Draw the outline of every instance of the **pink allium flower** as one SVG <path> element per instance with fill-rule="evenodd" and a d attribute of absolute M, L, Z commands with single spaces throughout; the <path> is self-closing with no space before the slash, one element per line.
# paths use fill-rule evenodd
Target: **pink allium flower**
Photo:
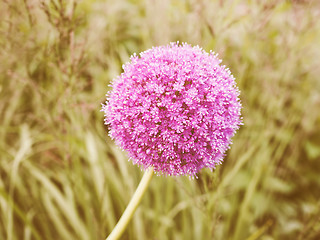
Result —
<path fill-rule="evenodd" d="M 131 62 L 123 66 L 124 72 L 112 82 L 113 90 L 107 94 L 107 102 L 102 108 L 105 114 L 105 122 L 110 128 L 110 135 L 122 149 L 126 150 L 134 164 L 147 168 L 153 166 L 155 171 L 167 175 L 184 175 L 195 176 L 200 169 L 207 167 L 211 169 L 222 162 L 225 152 L 231 143 L 231 139 L 241 123 L 241 104 L 239 98 L 239 91 L 235 84 L 234 78 L 228 69 L 220 65 L 221 62 L 213 52 L 207 53 L 198 46 L 193 47 L 187 44 L 171 43 L 170 45 L 153 48 L 141 53 L 139 57 L 134 54 L 131 58 Z"/>

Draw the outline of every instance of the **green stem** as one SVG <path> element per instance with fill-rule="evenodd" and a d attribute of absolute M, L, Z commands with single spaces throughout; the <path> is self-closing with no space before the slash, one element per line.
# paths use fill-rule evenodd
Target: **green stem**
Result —
<path fill-rule="evenodd" d="M 152 167 L 146 171 L 143 176 L 137 188 L 128 205 L 117 224 L 114 228 L 110 234 L 106 239 L 107 240 L 115 240 L 119 239 L 131 219 L 141 200 L 143 195 L 147 188 L 153 175 L 153 167 Z"/>

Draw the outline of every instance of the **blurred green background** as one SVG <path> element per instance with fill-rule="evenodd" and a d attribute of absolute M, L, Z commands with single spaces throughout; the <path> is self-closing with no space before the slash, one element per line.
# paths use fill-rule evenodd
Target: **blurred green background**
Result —
<path fill-rule="evenodd" d="M 81 1 L 53 0 L 1 0 L 0 8 L 0 239 L 17 240 L 72 240 L 85 240 L 104 239 L 117 222 L 140 180 L 143 172 L 127 160 L 126 154 L 117 148 L 108 136 L 100 110 L 111 80 L 122 72 L 121 65 L 128 61 L 131 54 L 174 41 L 186 42 L 217 52 L 232 72 L 241 91 L 244 124 L 234 138 L 234 143 L 228 152 L 223 164 L 213 171 L 203 170 L 194 181 L 186 177 L 154 177 L 151 184 L 122 239 L 180 240 L 235 239 L 261 240 L 282 239 L 320 239 L 320 19 L 320 1 L 286 0 L 222 0 L 218 1 L 200 0 L 117 0 L 85 0 Z"/>

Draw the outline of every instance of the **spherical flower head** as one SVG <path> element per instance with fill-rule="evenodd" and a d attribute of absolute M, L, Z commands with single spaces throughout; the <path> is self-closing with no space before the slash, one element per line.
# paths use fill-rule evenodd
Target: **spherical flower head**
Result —
<path fill-rule="evenodd" d="M 207 53 L 198 46 L 193 47 L 187 44 L 172 43 L 166 46 L 155 47 L 144 52 L 138 56 L 134 54 L 128 63 L 123 66 L 124 72 L 118 77 L 113 80 L 112 85 L 113 90 L 108 93 L 106 104 L 102 106 L 102 110 L 105 114 L 105 124 L 109 125 L 110 130 L 109 134 L 122 149 L 127 151 L 131 160 L 146 169 L 152 166 L 158 174 L 171 175 L 187 175 L 194 177 L 203 168 L 214 168 L 222 162 L 225 153 L 231 143 L 231 139 L 241 124 L 241 104 L 239 98 L 239 91 L 235 84 L 234 78 L 225 66 L 220 65 L 221 61 L 213 52 Z"/>

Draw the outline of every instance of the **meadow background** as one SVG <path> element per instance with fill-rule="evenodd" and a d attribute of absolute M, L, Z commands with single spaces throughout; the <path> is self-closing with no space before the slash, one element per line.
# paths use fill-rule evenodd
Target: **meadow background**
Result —
<path fill-rule="evenodd" d="M 148 190 L 122 239 L 183 240 L 233 239 L 237 240 L 306 239 L 320 239 L 320 19 L 320 1 L 302 0 L 222 0 L 218 1 L 202 0 L 86 0 L 78 1 L 56 0 L 1 0 L 0 8 L 0 240 L 87 240 L 104 239 L 110 232 L 125 208 L 143 174 L 141 170 L 128 161 L 126 154 L 117 148 L 107 134 L 107 129 L 103 124 L 103 115 L 100 111 L 110 81 L 122 71 L 121 65 L 128 61 L 131 54 L 174 41 L 186 42 L 217 52 L 232 72 L 241 91 L 244 124 L 234 138 L 234 142 L 223 163 L 213 171 L 203 170 L 194 181 L 184 177 L 154 177 Z"/>

